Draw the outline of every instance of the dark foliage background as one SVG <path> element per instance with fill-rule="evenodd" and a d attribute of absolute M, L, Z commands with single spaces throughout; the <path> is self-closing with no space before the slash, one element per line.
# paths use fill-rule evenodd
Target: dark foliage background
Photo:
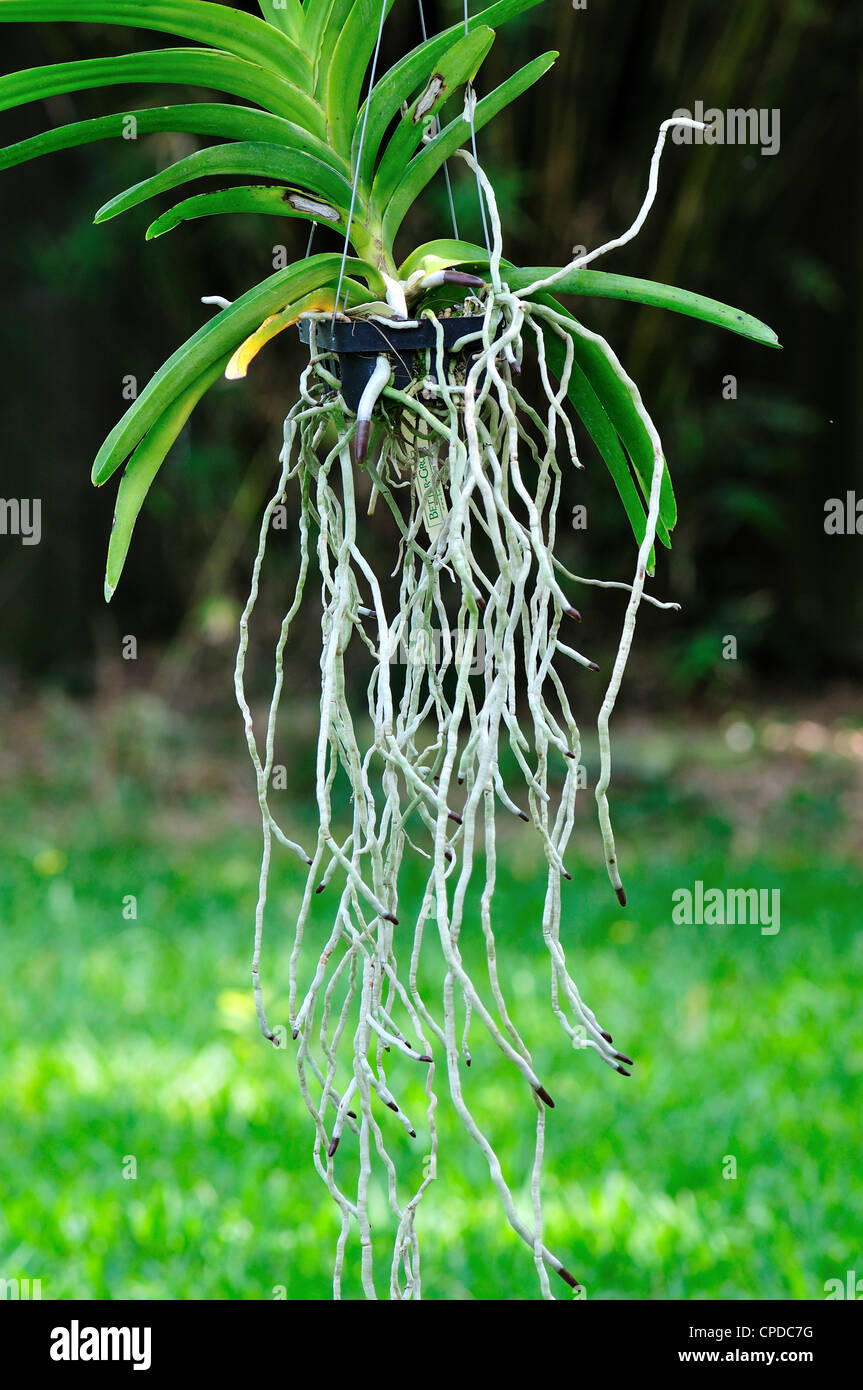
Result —
<path fill-rule="evenodd" d="M 859 189 L 853 75 L 860 45 L 856 6 L 820 0 L 590 0 L 583 11 L 557 0 L 503 27 L 477 84 L 485 92 L 534 52 L 557 47 L 561 57 L 549 76 L 480 135 L 480 155 L 499 192 L 509 257 L 526 264 L 563 264 L 575 243 L 594 245 L 627 227 L 641 200 L 658 122 L 680 106 L 779 108 L 782 148 L 772 157 L 746 146 L 667 147 L 657 205 L 639 239 L 603 263 L 610 269 L 674 282 L 745 308 L 776 327 L 785 351 L 773 353 L 687 319 L 627 305 L 585 302 L 581 314 L 610 337 L 661 428 L 681 511 L 672 553 L 661 556 L 656 588 L 683 601 L 682 616 L 645 613 L 633 699 L 657 681 L 677 694 L 723 699 L 735 684 L 810 689 L 861 670 L 861 537 L 824 535 L 824 500 L 862 486 L 857 418 Z M 10 688 L 38 677 L 83 693 L 96 687 L 126 632 L 159 660 L 164 691 L 181 700 L 191 670 L 223 689 L 236 611 L 245 587 L 257 515 L 273 473 L 283 413 L 293 398 L 301 351 L 286 335 L 260 357 L 246 386 L 224 386 L 207 398 L 166 465 L 141 518 L 122 585 L 110 610 L 102 607 L 102 570 L 116 483 L 96 493 L 88 482 L 91 457 L 123 408 L 122 379 L 132 373 L 141 384 L 202 321 L 204 293 L 237 295 L 271 270 L 274 245 L 304 254 L 305 226 L 268 219 L 205 219 L 145 245 L 149 207 L 97 229 L 91 215 L 107 197 L 186 152 L 189 137 L 154 136 L 58 153 L 0 177 L 3 403 L 0 495 L 43 498 L 43 543 L 30 548 L 0 537 L 1 677 Z M 599 458 L 587 455 L 588 470 L 571 481 L 567 504 L 587 503 L 589 529 L 563 539 L 563 556 L 582 573 L 618 578 L 631 568 L 631 538 Z M 104 26 L 56 25 L 3 29 L 3 68 L 161 45 L 162 36 Z M 178 97 L 131 87 L 62 98 L 2 115 L 3 141 L 11 141 L 55 123 Z M 579 605 L 591 621 L 592 650 L 610 642 L 620 616 L 620 602 L 592 592 Z M 443 184 L 405 230 L 404 246 L 450 230 Z M 385 57 L 394 57 L 419 38 L 417 6 L 400 2 L 387 23 Z M 453 169 L 461 229 L 480 237 L 470 178 Z M 316 636 L 312 622 L 296 671 L 314 692 Z M 426 5 L 429 30 L 456 17 L 457 5 Z M 723 635 L 737 635 L 740 661 L 721 660 Z M 722 377 L 738 377 L 738 400 L 722 400 Z M 287 585 L 293 560 L 288 545 L 281 563 Z"/>

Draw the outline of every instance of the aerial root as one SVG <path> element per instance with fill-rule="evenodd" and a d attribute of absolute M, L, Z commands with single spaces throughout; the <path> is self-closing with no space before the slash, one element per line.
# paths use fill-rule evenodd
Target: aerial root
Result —
<path fill-rule="evenodd" d="M 581 467 L 564 403 L 574 357 L 569 343 L 561 379 L 554 385 L 545 368 L 541 333 L 563 323 L 556 311 L 510 293 L 500 276 L 499 220 L 492 193 L 485 188 L 494 239 L 482 330 L 464 342 L 470 364 L 462 380 L 453 379 L 440 320 L 428 313 L 436 335 L 423 378 L 405 392 L 391 388 L 389 359 L 379 357 L 354 430 L 344 414 L 333 363 L 312 344 L 298 403 L 286 418 L 281 474 L 262 522 L 251 590 L 241 622 L 235 683 L 258 786 L 263 835 L 252 974 L 260 1029 L 277 1042 L 264 1010 L 260 976 L 268 880 L 274 840 L 302 862 L 305 875 L 289 963 L 288 1010 L 302 1094 L 315 1126 L 313 1160 L 340 1213 L 333 1293 L 340 1298 L 349 1235 L 360 1232 L 363 1293 L 376 1298 L 369 1199 L 374 1175 L 384 1184 L 395 1229 L 389 1276 L 390 1297 L 418 1299 L 422 1287 L 415 1215 L 437 1169 L 436 1075 L 445 1064 L 450 1100 L 487 1165 L 509 1225 L 532 1250 L 544 1298 L 550 1269 L 573 1290 L 580 1284 L 545 1245 L 540 1191 L 546 1115 L 555 1105 L 509 1012 L 494 931 L 497 882 L 496 805 L 532 826 L 549 866 L 540 927 L 549 956 L 551 1009 L 574 1048 L 589 1048 L 623 1077 L 634 1064 L 597 1020 L 568 972 L 562 938 L 565 859 L 574 821 L 582 740 L 562 675 L 569 667 L 600 668 L 561 638 L 561 624 L 582 619 L 558 579 L 626 590 L 628 599 L 620 642 L 599 717 L 600 772 L 595 794 L 608 875 L 621 907 L 627 904 L 609 815 L 610 721 L 633 639 L 640 601 L 675 608 L 644 593 L 647 562 L 655 539 L 663 465 L 661 445 L 636 388 L 603 338 L 568 319 L 565 327 L 596 345 L 629 394 L 655 452 L 645 531 L 631 583 L 580 578 L 566 571 L 553 554 L 563 479 L 558 457 Z M 269 797 L 286 643 L 315 565 L 321 600 L 321 706 L 315 754 L 316 844 L 307 848 L 289 838 L 270 812 Z M 532 1222 L 521 1217 L 496 1152 L 466 1102 L 461 1081 L 473 1058 L 467 1032 L 478 1025 L 533 1092 L 538 1112 L 531 1182 Z M 300 553 L 297 586 L 280 631 L 275 653 L 273 697 L 260 749 L 244 688 L 246 654 L 272 514 L 291 484 L 300 490 Z M 375 408 L 384 420 L 379 457 L 365 459 L 374 501 L 388 507 L 400 545 L 398 606 L 390 616 L 360 528 L 350 445 L 364 458 Z M 400 1098 L 403 1086 L 415 1113 L 421 1086 L 425 1097 L 423 1175 L 409 1196 L 397 1163 L 389 1111 L 413 1139 L 418 1133 Z M 526 404 L 513 383 L 527 334 L 537 342 L 546 401 L 543 415 Z M 474 980 L 461 955 L 460 938 L 478 884 L 487 981 Z M 347 651 L 368 666 L 368 734 L 359 731 L 348 697 Z M 399 902 L 406 856 L 426 875 L 418 910 Z M 416 481 L 419 462 L 447 502 L 434 526 Z M 430 998 L 428 961 L 445 965 L 442 1006 Z M 504 786 L 501 765 L 518 770 L 523 797 Z M 326 889 L 328 930 L 313 906 Z M 657 152 L 642 218 L 655 192 Z M 488 575 L 477 558 L 489 548 L 494 560 Z M 322 453 L 331 423 L 338 442 Z"/>

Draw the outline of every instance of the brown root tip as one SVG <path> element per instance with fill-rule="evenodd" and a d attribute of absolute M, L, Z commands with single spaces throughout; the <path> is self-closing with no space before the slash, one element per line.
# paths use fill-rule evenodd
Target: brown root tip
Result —
<path fill-rule="evenodd" d="M 594 662 L 590 661 L 588 664 L 588 669 L 597 672 L 601 669 L 598 664 Z"/>
<path fill-rule="evenodd" d="M 564 756 L 570 759 L 575 759 L 576 756 L 573 750 L 564 750 Z"/>
<path fill-rule="evenodd" d="M 465 1063 L 467 1067 L 470 1067 L 472 1063 L 472 1059 L 470 1056 L 466 1056 L 465 1059 Z"/>
<path fill-rule="evenodd" d="M 447 814 L 449 818 L 453 820 L 456 824 L 461 825 L 463 824 L 462 818 L 459 814 L 451 810 L 448 810 Z"/>
<path fill-rule="evenodd" d="M 393 1102 L 386 1102 L 386 1104 L 393 1112 L 398 1113 L 399 1107 Z"/>
<path fill-rule="evenodd" d="M 480 611 L 484 612 L 486 607 L 486 602 L 479 594 L 476 598 L 476 604 Z"/>
<path fill-rule="evenodd" d="M 446 862 L 451 863 L 454 861 L 454 855 L 451 849 L 445 849 L 445 858 Z"/>
<path fill-rule="evenodd" d="M 354 1120 L 358 1119 L 356 1113 L 351 1110 L 347 1111 L 347 1116 Z"/>
<path fill-rule="evenodd" d="M 540 1085 L 536 1087 L 536 1093 L 548 1108 L 554 1108 L 554 1102 L 543 1086 Z"/>
<path fill-rule="evenodd" d="M 629 1066 L 633 1066 L 634 1064 L 633 1059 L 624 1054 L 618 1052 L 614 1054 L 618 1061 L 624 1063 Z"/>
<path fill-rule="evenodd" d="M 622 886 L 615 888 L 616 895 L 621 906 L 624 907 L 627 905 L 627 899 L 625 890 Z"/>
<path fill-rule="evenodd" d="M 519 818 L 524 821 L 529 823 L 529 818 L 528 814 L 521 810 L 519 810 L 518 813 Z"/>
<path fill-rule="evenodd" d="M 616 1069 L 620 1074 L 627 1077 L 631 1075 L 631 1073 L 625 1070 L 623 1066 L 618 1065 Z"/>
<path fill-rule="evenodd" d="M 431 1055 L 423 1054 L 418 1056 L 418 1060 L 425 1063 L 431 1063 L 434 1061 Z"/>
<path fill-rule="evenodd" d="M 580 613 L 572 606 L 568 606 L 565 610 L 568 615 L 578 622 L 582 621 Z"/>
<path fill-rule="evenodd" d="M 334 1155 L 339 1145 L 340 1138 L 336 1137 L 331 1142 L 328 1148 L 328 1157 L 332 1158 Z"/>
<path fill-rule="evenodd" d="M 613 1044 L 613 1039 L 611 1035 L 607 1032 L 601 1030 L 601 1035 L 609 1044 Z"/>
<path fill-rule="evenodd" d="M 562 1280 L 572 1288 L 577 1290 L 581 1287 L 578 1282 L 571 1273 L 562 1266 L 557 1271 Z"/>
<path fill-rule="evenodd" d="M 292 1040 L 296 1041 L 299 1035 L 299 1029 L 294 1029 L 292 1032 Z"/>
<path fill-rule="evenodd" d="M 417 1137 L 416 1131 L 412 1129 L 410 1130 L 409 1131 L 409 1135 L 412 1139 Z"/>
<path fill-rule="evenodd" d="M 315 894 L 319 894 L 323 892 L 326 886 L 323 882 L 316 887 Z"/>
<path fill-rule="evenodd" d="M 572 876 L 569 872 L 564 869 L 561 869 L 562 875 L 567 881 L 572 881 Z"/>
<path fill-rule="evenodd" d="M 367 452 L 370 433 L 370 421 L 363 420 L 358 422 L 355 440 L 355 453 L 357 462 L 360 463 L 364 462 Z"/>
<path fill-rule="evenodd" d="M 472 274 L 451 269 L 446 269 L 443 273 L 443 280 L 444 284 L 467 287 L 481 287 L 484 283 L 483 279 Z"/>
<path fill-rule="evenodd" d="M 271 1039 L 270 1039 L 274 1047 L 274 1048 L 278 1049 L 280 1046 L 279 1038 L 277 1036 L 273 1035 Z"/>
<path fill-rule="evenodd" d="M 517 360 L 513 359 L 509 363 L 511 370 L 516 374 L 521 375 L 521 368 Z"/>
<path fill-rule="evenodd" d="M 459 776 L 457 780 L 458 784 L 459 785 L 463 785 L 465 779 L 461 776 Z"/>
<path fill-rule="evenodd" d="M 312 858 L 307 858 L 306 860 L 307 866 L 312 866 L 313 862 Z"/>
<path fill-rule="evenodd" d="M 387 912 L 383 914 L 383 919 L 389 922 L 393 925 L 398 925 L 398 918 L 392 913 Z"/>

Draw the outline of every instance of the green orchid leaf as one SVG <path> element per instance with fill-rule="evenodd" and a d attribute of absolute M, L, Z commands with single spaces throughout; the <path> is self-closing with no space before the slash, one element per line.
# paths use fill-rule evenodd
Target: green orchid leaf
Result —
<path fill-rule="evenodd" d="M 597 393 L 577 361 L 573 360 L 568 389 L 569 400 L 603 460 L 619 494 L 632 529 L 636 544 L 640 546 L 644 538 L 646 523 L 646 511 L 632 476 L 631 470 L 617 433 Z M 565 363 L 565 343 L 552 327 L 546 324 L 541 324 L 546 360 L 551 371 L 560 379 Z M 651 550 L 647 571 L 653 572 L 655 556 Z"/>
<path fill-rule="evenodd" d="M 451 122 L 412 160 L 383 212 L 383 229 L 385 242 L 391 245 L 404 217 L 412 204 L 440 167 L 470 136 L 470 124 L 461 115 Z M 474 115 L 474 128 L 479 131 L 502 109 L 526 90 L 544 74 L 556 59 L 557 53 L 552 51 L 544 54 L 528 63 L 476 104 Z"/>
<path fill-rule="evenodd" d="M 304 51 L 284 34 L 274 30 L 260 19 L 228 6 L 203 0 L 73 0 L 1 0 L 0 21 L 60 21 L 113 24 L 165 32 L 222 49 L 238 57 L 260 65 L 307 88 L 311 86 L 311 64 Z"/>
<path fill-rule="evenodd" d="M 381 144 L 393 117 L 427 79 L 442 56 L 447 53 L 464 32 L 463 23 L 454 25 L 421 43 L 390 68 L 376 83 L 373 91 L 361 108 L 355 122 L 352 149 L 354 165 L 359 159 L 360 136 L 365 122 L 365 137 L 360 164 L 360 183 L 366 188 L 370 187 Z M 494 4 L 468 19 L 468 31 L 478 27 L 494 27 L 538 4 L 542 0 L 499 0 Z M 369 108 L 367 122 L 365 118 L 366 104 Z"/>
<path fill-rule="evenodd" d="M 305 16 L 301 0 L 259 0 L 259 7 L 263 17 L 267 22 L 299 43 L 304 36 Z"/>
<path fill-rule="evenodd" d="M 187 221 L 212 215 L 242 212 L 303 219 L 323 223 L 344 234 L 347 226 L 346 214 L 316 200 L 305 199 L 306 207 L 302 206 L 302 195 L 296 195 L 286 188 L 261 185 L 247 185 L 212 191 L 191 197 L 177 204 L 158 217 L 147 229 L 146 240 L 153 240 Z M 290 196 L 297 200 L 294 205 L 287 201 Z M 330 215 L 334 210 L 337 214 L 335 218 Z"/>
<path fill-rule="evenodd" d="M 327 127 L 329 139 L 334 149 L 346 157 L 350 156 L 355 117 L 360 101 L 365 75 L 375 49 L 381 16 L 382 0 L 354 0 L 350 13 L 342 26 L 326 67 L 326 96 L 320 96 L 327 113 Z M 393 0 L 383 0 L 385 12 L 389 12 Z"/>
<path fill-rule="evenodd" d="M 584 268 L 571 271 L 550 287 L 556 295 L 561 293 L 626 300 L 649 306 L 663 308 L 696 318 L 739 334 L 763 345 L 777 348 L 781 346 L 774 331 L 752 316 L 725 304 L 692 292 L 656 282 Z M 517 292 L 556 273 L 554 268 L 520 268 L 507 273 L 507 284 Z"/>
<path fill-rule="evenodd" d="M 489 258 L 486 250 L 473 243 L 452 238 L 440 238 L 421 245 L 413 250 L 400 266 L 398 271 L 400 279 L 406 279 L 418 269 L 422 268 L 427 273 L 467 263 L 478 268 L 487 266 Z"/>
<path fill-rule="evenodd" d="M 94 221 L 100 223 L 110 219 L 163 192 L 200 177 L 232 175 L 249 175 L 283 180 L 306 190 L 342 211 L 346 211 L 350 203 L 351 191 L 349 182 L 329 165 L 300 151 L 260 142 L 241 142 L 203 149 L 178 161 L 161 172 L 124 191 L 107 202 L 96 214 Z"/>
<path fill-rule="evenodd" d="M 104 483 L 128 456 L 171 403 L 220 358 L 231 355 L 265 318 L 306 294 L 336 283 L 342 257 L 337 253 L 322 253 L 302 260 L 268 277 L 202 326 L 154 375 L 104 442 L 93 465 L 92 478 L 96 486 Z M 363 275 L 377 294 L 384 295 L 385 289 L 376 270 L 363 261 L 348 258 L 346 271 Z"/>
<path fill-rule="evenodd" d="M 649 496 L 654 464 L 653 446 L 627 387 L 616 373 L 598 344 L 579 335 L 574 325 L 570 333 L 574 344 L 575 360 L 589 381 L 629 456 L 645 499 Z M 666 465 L 663 474 L 657 530 L 657 536 L 664 545 L 670 546 L 669 532 L 677 522 L 676 504 L 668 470 Z M 578 320 L 548 293 L 537 293 L 535 300 L 561 313 L 576 326 Z"/>
<path fill-rule="evenodd" d="M 220 358 L 175 399 L 151 427 L 127 463 L 117 496 L 108 552 L 105 579 L 105 600 L 110 601 L 119 581 L 128 552 L 135 523 L 148 492 L 165 458 L 181 432 L 193 410 L 203 396 L 223 373 L 228 360 L 226 356 Z"/>
<path fill-rule="evenodd" d="M 172 48 L 160 50 L 54 64 L 20 71 L 0 78 L 0 111 L 53 96 L 92 88 L 129 83 L 143 83 L 192 85 L 225 92 L 251 101 L 277 115 L 295 120 L 306 129 L 322 138 L 326 135 L 323 111 L 306 92 L 261 67 L 216 49 L 198 48 Z M 0 14 L 4 5 L 12 0 L 0 0 Z"/>
<path fill-rule="evenodd" d="M 0 149 L 0 171 L 48 153 L 101 140 L 136 138 L 142 134 L 163 131 L 180 132 L 248 141 L 256 140 L 292 146 L 320 158 L 325 152 L 332 163 L 334 157 L 325 144 L 292 122 L 266 112 L 239 105 L 201 102 L 163 107 L 146 108 L 68 124 Z"/>
<path fill-rule="evenodd" d="M 409 161 L 423 138 L 424 122 L 435 114 L 443 103 L 455 94 L 465 82 L 473 78 L 494 41 L 494 32 L 486 27 L 478 27 L 456 42 L 429 72 L 426 85 L 402 119 L 389 141 L 374 177 L 373 198 L 380 207 L 385 206 L 401 179 Z"/>

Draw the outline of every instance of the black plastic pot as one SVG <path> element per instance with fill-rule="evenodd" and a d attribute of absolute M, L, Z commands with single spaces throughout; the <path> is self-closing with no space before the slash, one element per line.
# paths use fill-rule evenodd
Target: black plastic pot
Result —
<path fill-rule="evenodd" d="M 416 374 L 416 352 L 423 349 L 434 349 L 437 341 L 435 326 L 426 319 L 414 328 L 387 327 L 382 323 L 359 320 L 330 322 L 317 320 L 315 338 L 317 351 L 334 352 L 339 358 L 339 373 L 345 405 L 356 414 L 363 391 L 373 372 L 377 356 L 385 352 L 393 364 L 393 385 L 400 390 L 406 389 Z M 481 331 L 484 320 L 481 315 L 441 319 L 445 347 L 449 348 L 460 338 L 468 333 Z M 301 342 L 309 344 L 311 323 L 302 319 L 298 325 Z M 463 352 L 451 355 L 461 357 Z"/>

